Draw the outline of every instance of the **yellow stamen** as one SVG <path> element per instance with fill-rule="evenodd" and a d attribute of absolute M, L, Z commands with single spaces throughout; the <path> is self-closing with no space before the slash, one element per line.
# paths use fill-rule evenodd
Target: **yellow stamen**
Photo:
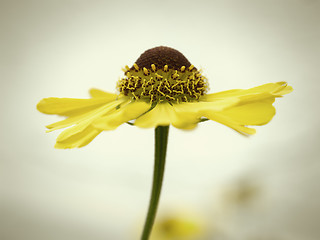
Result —
<path fill-rule="evenodd" d="M 156 71 L 156 68 L 155 64 L 151 64 L 151 67 L 154 72 Z"/>
<path fill-rule="evenodd" d="M 135 62 L 133 65 L 136 70 L 139 71 L 139 67 Z"/>
<path fill-rule="evenodd" d="M 149 74 L 149 70 L 148 72 L 147 68 L 144 67 L 143 70 L 145 75 L 148 75 Z"/>
<path fill-rule="evenodd" d="M 172 76 L 173 79 L 175 79 L 179 77 L 179 74 L 177 73 L 177 69 L 174 74 Z"/>

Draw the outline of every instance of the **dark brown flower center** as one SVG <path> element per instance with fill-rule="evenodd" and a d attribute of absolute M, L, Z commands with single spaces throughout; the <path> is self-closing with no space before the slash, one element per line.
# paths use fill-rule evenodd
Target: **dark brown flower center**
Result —
<path fill-rule="evenodd" d="M 161 46 L 157 47 L 147 50 L 143 53 L 141 55 L 136 61 L 136 64 L 141 68 L 146 67 L 144 68 L 151 69 L 151 64 L 154 64 L 157 69 L 160 69 L 167 65 L 169 69 L 180 70 L 182 66 L 185 66 L 187 69 L 191 64 L 183 54 L 173 48 Z"/>

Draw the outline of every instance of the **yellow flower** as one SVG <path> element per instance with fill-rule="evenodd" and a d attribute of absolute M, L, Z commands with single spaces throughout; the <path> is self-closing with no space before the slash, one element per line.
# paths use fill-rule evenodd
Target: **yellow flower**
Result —
<path fill-rule="evenodd" d="M 196 216 L 190 215 L 192 214 L 181 212 L 183 213 L 173 213 L 169 215 L 161 217 L 156 221 L 151 235 L 150 240 L 189 240 L 204 239 L 207 230 L 203 220 Z"/>
<path fill-rule="evenodd" d="M 276 98 L 291 92 L 292 88 L 284 82 L 270 83 L 246 90 L 238 89 L 209 94 L 207 80 L 179 51 L 166 47 L 158 47 L 145 51 L 129 69 L 128 65 L 124 70 L 126 76 L 118 81 L 117 87 L 118 93 L 114 94 L 95 89 L 90 90 L 91 99 L 57 98 L 45 98 L 38 103 L 37 108 L 40 112 L 48 114 L 55 114 L 67 117 L 66 119 L 47 126 L 48 131 L 69 127 L 58 136 L 55 148 L 68 148 L 83 147 L 93 140 L 101 131 L 113 130 L 125 122 L 142 128 L 151 128 L 171 125 L 180 129 L 194 129 L 198 123 L 207 120 L 212 120 L 225 125 L 244 135 L 250 135 L 255 133 L 255 129 L 247 127 L 251 125 L 263 125 L 269 122 L 275 114 L 275 110 L 272 104 Z"/>

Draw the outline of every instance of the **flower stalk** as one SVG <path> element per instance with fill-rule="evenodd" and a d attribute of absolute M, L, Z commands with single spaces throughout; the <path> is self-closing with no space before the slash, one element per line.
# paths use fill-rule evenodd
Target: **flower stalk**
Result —
<path fill-rule="evenodd" d="M 160 196 L 162 185 L 165 166 L 166 153 L 167 147 L 169 128 L 169 126 L 159 126 L 155 128 L 155 153 L 154 166 L 153 179 L 151 195 L 149 206 L 145 223 L 141 238 L 141 240 L 148 240 L 153 226 L 156 214 Z"/>

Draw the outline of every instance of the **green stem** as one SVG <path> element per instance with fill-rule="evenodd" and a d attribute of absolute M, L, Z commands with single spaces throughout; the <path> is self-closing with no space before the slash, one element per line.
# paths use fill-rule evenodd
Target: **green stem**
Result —
<path fill-rule="evenodd" d="M 168 138 L 169 126 L 158 126 L 155 130 L 155 157 L 153 177 L 152 189 L 149 207 L 141 239 L 142 240 L 148 240 L 152 229 L 156 214 L 160 195 L 162 184 L 165 166 L 165 162 L 167 146 Z"/>

